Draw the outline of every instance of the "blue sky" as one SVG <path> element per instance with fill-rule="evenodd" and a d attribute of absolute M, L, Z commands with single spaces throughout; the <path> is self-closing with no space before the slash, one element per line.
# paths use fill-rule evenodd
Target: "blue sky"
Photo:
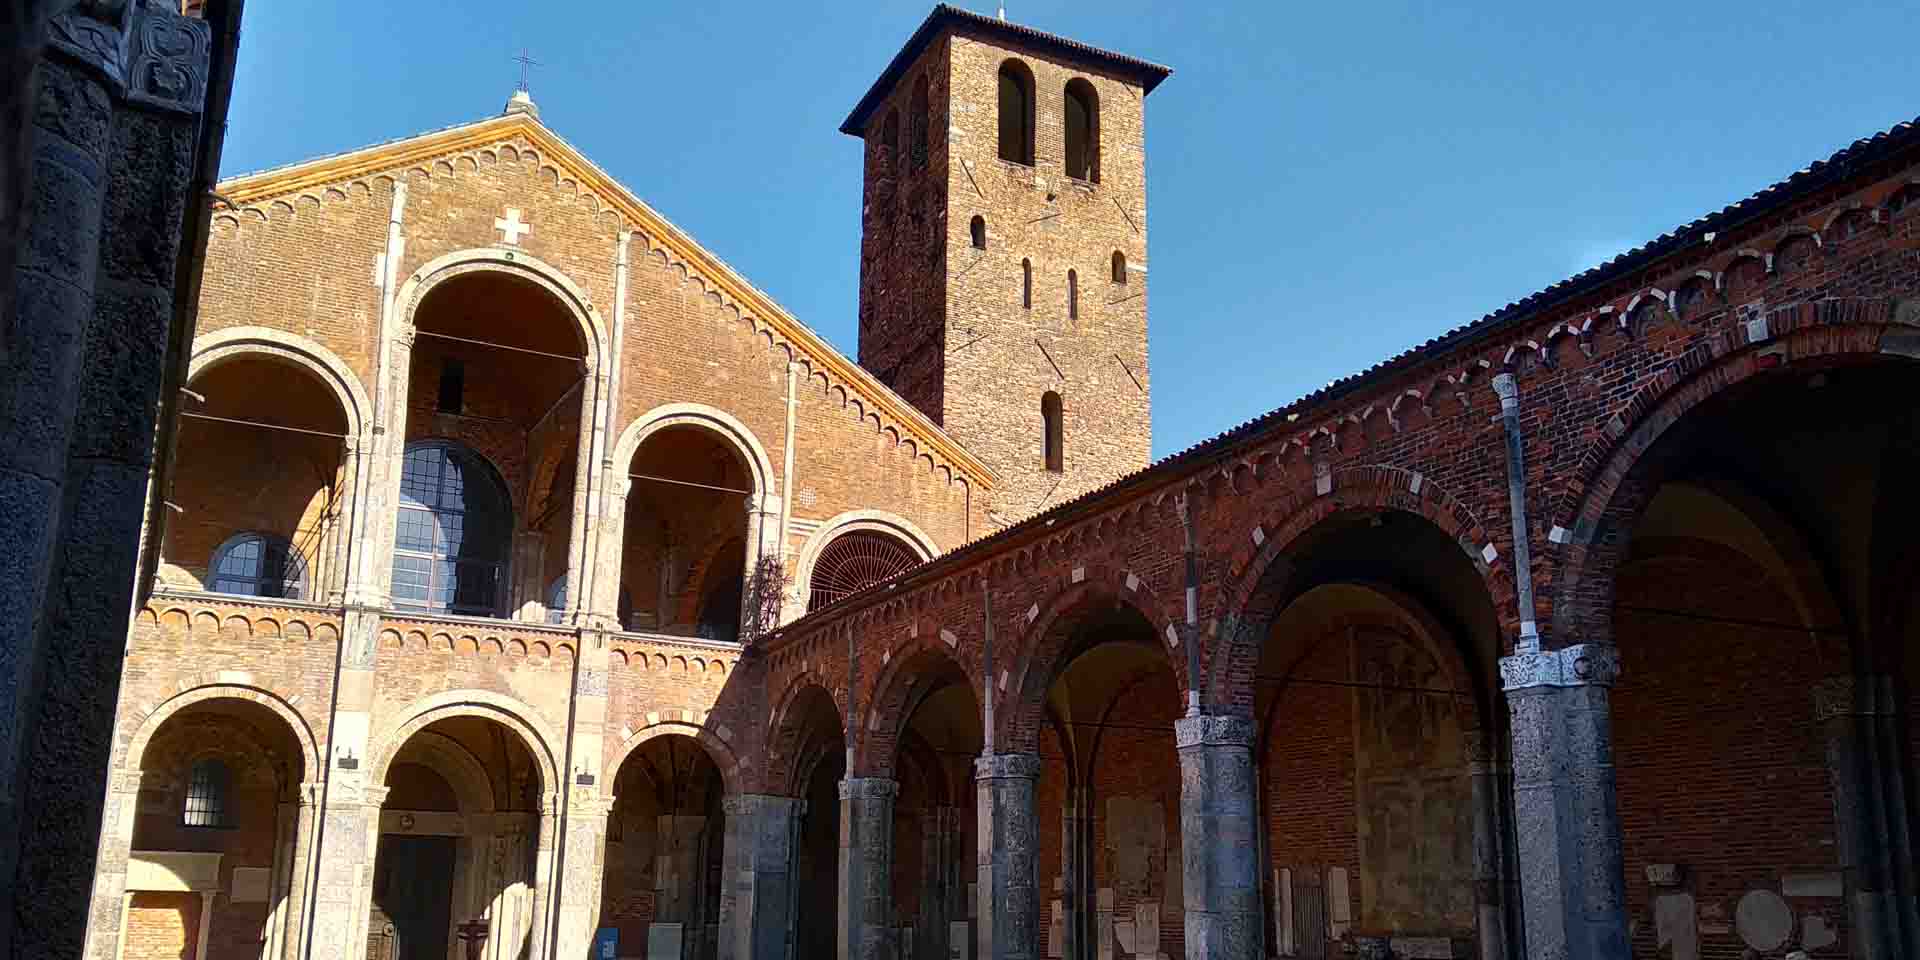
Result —
<path fill-rule="evenodd" d="M 1751 193 L 1856 139 L 1920 114 L 1920 3 L 1802 2 L 1421 3 L 1362 0 L 1340 3 L 1010 0 L 1009 19 L 1175 67 L 1175 74 L 1148 101 L 1150 312 L 1155 457 L 1175 452 Z M 249 4 L 224 168 L 231 175 L 490 115 L 513 89 L 522 46 L 545 65 L 533 71 L 533 92 L 547 124 L 850 355 L 855 351 L 861 146 L 836 126 L 932 5 L 914 0 L 679 4 L 610 0 L 413 0 L 388 5 L 312 0 Z"/>

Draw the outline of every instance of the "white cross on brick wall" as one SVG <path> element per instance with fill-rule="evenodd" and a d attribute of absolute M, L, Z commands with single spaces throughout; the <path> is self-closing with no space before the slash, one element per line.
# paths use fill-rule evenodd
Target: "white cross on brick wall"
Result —
<path fill-rule="evenodd" d="M 517 208 L 508 208 L 504 218 L 496 218 L 494 225 L 495 229 L 503 232 L 503 242 L 508 245 L 517 245 L 520 235 L 532 232 L 532 224 L 521 221 L 520 212 Z"/>

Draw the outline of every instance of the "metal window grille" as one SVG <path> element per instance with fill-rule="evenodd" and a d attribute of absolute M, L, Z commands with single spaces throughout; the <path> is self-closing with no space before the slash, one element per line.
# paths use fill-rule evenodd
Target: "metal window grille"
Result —
<path fill-rule="evenodd" d="M 192 766 L 183 811 L 183 824 L 192 827 L 228 827 L 228 793 L 230 782 L 228 768 L 220 760 L 206 759 L 195 762 Z"/>
<path fill-rule="evenodd" d="M 291 599 L 305 599 L 305 561 L 287 540 L 255 532 L 247 532 L 232 537 L 217 550 L 210 566 L 208 589 L 214 592 L 251 596 Z"/>
<path fill-rule="evenodd" d="M 392 588 L 395 606 L 405 609 L 488 616 L 497 614 L 511 529 L 511 517 L 506 495 L 483 461 L 471 451 L 446 443 L 410 444 L 403 459 L 402 498 L 398 510 Z"/>
<path fill-rule="evenodd" d="M 920 564 L 922 560 L 902 542 L 883 533 L 853 532 L 838 537 L 829 543 L 815 562 L 810 580 L 809 610 L 818 609 Z"/>

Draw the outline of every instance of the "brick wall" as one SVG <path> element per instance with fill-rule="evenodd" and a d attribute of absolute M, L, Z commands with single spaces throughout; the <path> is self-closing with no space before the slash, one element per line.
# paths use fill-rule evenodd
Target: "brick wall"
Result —
<path fill-rule="evenodd" d="M 204 960 L 196 956 L 202 898 L 198 894 L 144 892 L 135 895 L 128 911 L 124 960 Z"/>

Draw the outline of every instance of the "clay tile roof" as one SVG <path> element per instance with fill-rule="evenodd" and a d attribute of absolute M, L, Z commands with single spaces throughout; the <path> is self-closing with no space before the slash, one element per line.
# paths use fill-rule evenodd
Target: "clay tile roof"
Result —
<path fill-rule="evenodd" d="M 838 130 L 843 133 L 861 137 L 867 120 L 913 63 L 941 32 L 947 29 L 1089 62 L 1140 84 L 1143 95 L 1149 94 L 1172 72 L 1171 68 L 1092 46 L 1060 36 L 941 3 L 937 5 L 861 99 Z"/>

